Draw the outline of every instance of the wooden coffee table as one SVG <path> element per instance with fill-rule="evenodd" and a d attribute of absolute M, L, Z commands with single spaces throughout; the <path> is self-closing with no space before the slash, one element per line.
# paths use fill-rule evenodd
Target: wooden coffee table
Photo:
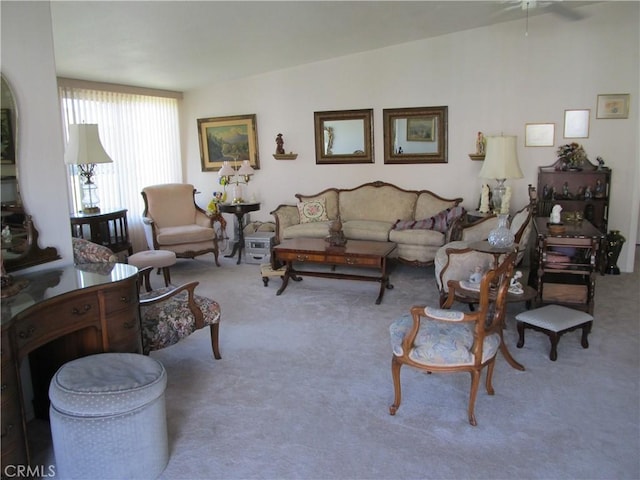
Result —
<path fill-rule="evenodd" d="M 380 282 L 380 291 L 375 303 L 380 304 L 385 290 L 394 288 L 389 282 L 387 270 L 387 259 L 390 253 L 396 248 L 396 244 L 392 242 L 362 241 L 348 240 L 346 245 L 342 247 L 331 247 L 324 239 L 302 238 L 285 240 L 276 246 L 272 250 L 273 260 L 276 264 L 283 262 L 286 266 L 282 285 L 277 292 L 278 296 L 286 289 L 289 279 L 300 280 L 299 276 L 312 276 L 338 279 L 372 281 Z M 377 269 L 381 272 L 379 276 L 335 272 L 336 266 L 345 266 Z M 310 263 L 331 266 L 331 271 L 313 271 L 294 268 L 294 263 L 299 264 Z"/>

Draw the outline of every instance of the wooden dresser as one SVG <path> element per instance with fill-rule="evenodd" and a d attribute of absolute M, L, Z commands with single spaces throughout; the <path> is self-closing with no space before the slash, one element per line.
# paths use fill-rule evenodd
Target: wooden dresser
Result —
<path fill-rule="evenodd" d="M 33 404 L 36 417 L 48 418 L 48 387 L 51 377 L 62 364 L 72 359 L 100 352 L 142 352 L 136 266 L 115 263 L 72 266 L 42 271 L 18 277 L 29 281 L 27 287 L 14 296 L 2 299 L 1 364 L 2 374 L 1 397 L 2 471 L 6 465 L 27 465 L 30 459 L 26 428 L 27 405 L 32 399 L 24 399 L 20 369 L 25 358 L 29 357 L 32 384 L 34 393 Z"/>

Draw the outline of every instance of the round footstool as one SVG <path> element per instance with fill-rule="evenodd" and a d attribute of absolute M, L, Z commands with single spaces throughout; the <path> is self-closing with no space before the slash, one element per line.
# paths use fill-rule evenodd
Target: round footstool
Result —
<path fill-rule="evenodd" d="M 158 478 L 168 462 L 168 444 L 164 395 L 167 379 L 164 367 L 157 361 L 144 355 L 129 353 L 103 353 L 80 358 L 64 364 L 54 375 L 49 387 L 50 409 L 50 421 L 57 475 L 61 478 L 76 479 L 103 478 L 123 479 L 144 478 Z"/>
<path fill-rule="evenodd" d="M 166 250 L 149 250 L 136 253 L 128 257 L 128 263 L 139 268 L 150 267 L 158 268 L 163 272 L 165 284 L 168 288 L 170 284 L 170 274 L 169 267 L 176 263 L 176 255 L 174 252 Z"/>

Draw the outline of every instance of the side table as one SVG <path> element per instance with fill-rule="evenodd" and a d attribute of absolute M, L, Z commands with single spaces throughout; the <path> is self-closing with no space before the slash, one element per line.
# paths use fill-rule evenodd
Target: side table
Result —
<path fill-rule="evenodd" d="M 243 219 L 244 215 L 252 211 L 256 211 L 260 209 L 260 202 L 255 203 L 246 203 L 224 204 L 219 204 L 218 207 L 221 212 L 236 215 L 237 220 L 236 239 L 231 254 L 224 256 L 227 258 L 232 258 L 238 251 L 238 257 L 237 264 L 241 263 L 242 250 L 244 249 L 244 230 Z"/>
<path fill-rule="evenodd" d="M 127 209 L 115 210 L 117 211 L 90 214 L 80 213 L 70 215 L 71 231 L 73 237 L 87 239 L 94 243 L 108 247 L 115 253 L 127 250 L 129 255 L 133 255 L 133 249 L 129 238 L 127 218 Z M 85 226 L 88 226 L 88 232 L 86 231 Z"/>

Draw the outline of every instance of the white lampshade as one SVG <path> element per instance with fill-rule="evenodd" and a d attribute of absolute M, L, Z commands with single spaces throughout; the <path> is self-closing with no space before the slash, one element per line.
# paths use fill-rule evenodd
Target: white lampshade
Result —
<path fill-rule="evenodd" d="M 99 137 L 98 124 L 75 124 L 69 126 L 69 139 L 66 149 L 64 159 L 66 164 L 84 165 L 102 163 L 111 163 L 113 161 L 105 151 L 102 145 Z"/>
<path fill-rule="evenodd" d="M 220 170 L 218 172 L 218 176 L 221 177 L 226 176 L 230 177 L 234 175 L 235 172 L 233 168 L 230 164 L 229 161 L 224 161 L 222 166 Z"/>
<path fill-rule="evenodd" d="M 483 165 L 479 175 L 480 178 L 493 179 L 507 179 L 524 178 L 518 162 L 517 153 L 517 136 L 496 136 L 487 138 L 486 153 Z"/>
<path fill-rule="evenodd" d="M 250 165 L 250 164 L 248 160 L 244 160 L 238 172 L 239 175 L 247 176 L 252 175 L 256 172 L 254 170 Z"/>

